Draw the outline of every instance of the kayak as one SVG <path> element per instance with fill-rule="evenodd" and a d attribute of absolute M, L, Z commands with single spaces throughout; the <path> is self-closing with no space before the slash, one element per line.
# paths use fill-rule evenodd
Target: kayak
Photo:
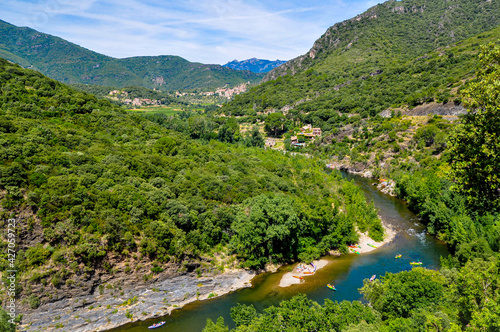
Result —
<path fill-rule="evenodd" d="M 409 263 L 412 265 L 422 265 L 423 263 L 419 261 L 420 262 L 413 262 L 415 261 Z"/>
<path fill-rule="evenodd" d="M 306 271 L 301 273 L 305 274 L 314 274 L 314 272 L 310 271 Z"/>
<path fill-rule="evenodd" d="M 303 279 L 303 277 L 299 276 L 292 276 L 295 278 L 299 279 Z"/>
<path fill-rule="evenodd" d="M 397 259 L 403 257 L 401 256 L 403 255 L 399 254 L 394 257 Z"/>
<path fill-rule="evenodd" d="M 373 275 L 370 279 L 371 283 L 372 282 L 376 279 L 376 275 Z"/>
<path fill-rule="evenodd" d="M 378 248 L 376 246 L 371 244 L 366 244 L 369 246 L 374 248 Z"/>
<path fill-rule="evenodd" d="M 153 325 L 148 327 L 148 329 L 152 329 L 160 327 L 166 323 L 167 322 L 164 321 L 154 324 Z"/>
<path fill-rule="evenodd" d="M 334 285 L 328 284 L 327 283 L 327 287 L 334 291 L 336 291 L 336 289 Z"/>

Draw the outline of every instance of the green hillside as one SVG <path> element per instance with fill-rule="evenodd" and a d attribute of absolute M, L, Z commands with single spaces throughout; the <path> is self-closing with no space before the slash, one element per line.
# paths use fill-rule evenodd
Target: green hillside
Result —
<path fill-rule="evenodd" d="M 420 151 L 427 147 L 436 152 L 434 144 L 440 134 L 441 149 L 445 149 L 445 158 L 430 158 L 416 166 L 411 160 L 391 164 L 390 171 L 398 197 L 404 199 L 425 225 L 429 233 L 446 242 L 452 254 L 442 258 L 439 271 L 418 267 L 396 273 L 387 272 L 375 280 L 364 279 L 363 287 L 358 289 L 368 305 L 355 301 L 334 302 L 328 298 L 321 305 L 301 294 L 260 311 L 252 305 L 239 304 L 231 308 L 230 315 L 236 327 L 231 330 L 221 316 L 215 323 L 209 318 L 202 332 L 233 331 L 275 331 L 277 325 L 281 331 L 381 331 L 385 332 L 416 331 L 500 331 L 500 181 L 499 177 L 500 125 L 500 87 L 500 46 L 491 43 L 484 47 L 478 57 L 475 76 L 461 94 L 465 104 L 471 110 L 460 119 L 460 124 L 453 126 L 438 116 L 428 118 L 413 138 Z M 405 141 L 406 135 L 398 137 L 399 126 L 410 126 L 410 122 L 394 116 L 381 124 L 373 124 L 372 131 L 366 127 L 354 135 L 357 140 L 371 138 L 384 141 L 383 128 L 393 129 L 388 138 L 395 142 Z M 450 139 L 442 139 L 445 132 L 450 135 Z"/>
<path fill-rule="evenodd" d="M 248 71 L 238 71 L 218 65 L 209 65 L 190 62 L 178 56 L 158 56 L 117 59 L 94 52 L 57 37 L 42 33 L 26 27 L 17 27 L 6 22 L 0 20 L 0 57 L 18 63 L 24 67 L 35 69 L 52 78 L 68 84 L 79 83 L 120 87 L 138 85 L 150 88 L 156 87 L 165 90 L 192 89 L 204 89 L 221 87 L 227 84 L 232 86 L 247 82 L 258 82 L 262 78 L 262 74 L 255 74 Z"/>
<path fill-rule="evenodd" d="M 339 111 L 343 113 L 357 113 L 366 116 L 373 116 L 389 107 L 405 105 L 413 106 L 430 100 L 443 101 L 454 95 L 453 87 L 449 86 L 458 82 L 469 74 L 473 68 L 467 67 L 479 48 L 466 51 L 458 47 L 455 53 L 448 49 L 448 45 L 460 45 L 461 41 L 495 28 L 499 25 L 500 6 L 498 2 L 465 0 L 445 1 L 404 0 L 400 1 L 388 1 L 372 8 L 357 17 L 334 25 L 318 40 L 307 54 L 290 61 L 269 73 L 265 78 L 267 82 L 236 98 L 222 111 L 233 114 L 252 114 L 264 110 L 277 110 L 286 107 L 312 115 L 317 111 Z M 485 34 L 481 38 L 495 38 L 499 35 L 496 29 L 491 35 Z M 429 60 L 429 52 L 437 55 Z M 475 47 L 484 42 L 477 40 Z"/>
<path fill-rule="evenodd" d="M 164 270 L 181 268 L 183 262 L 199 269 L 200 273 L 218 272 L 229 266 L 261 267 L 268 263 L 286 262 L 297 259 L 312 260 L 332 249 L 347 250 L 346 245 L 357 240 L 356 227 L 380 241 L 384 233 L 373 206 L 367 204 L 360 189 L 337 176 L 324 173 L 324 163 L 300 156 L 290 157 L 279 152 L 233 145 L 212 141 L 205 143 L 166 129 L 140 116 L 128 113 L 106 101 L 85 93 L 76 91 L 35 71 L 27 70 L 0 59 L 0 173 L 1 219 L 18 218 L 17 234 L 19 238 L 16 268 L 19 272 L 19 296 L 28 299 L 32 308 L 82 290 L 76 285 L 90 279 L 98 283 L 101 276 L 111 273 L 137 273 L 145 281 Z M 125 264 L 136 267 L 133 271 L 117 269 Z M 214 256 L 215 252 L 224 253 L 222 260 Z M 0 247 L 5 249 L 8 243 L 0 239 Z M 7 260 L 2 260 L 1 271 L 6 268 Z"/>

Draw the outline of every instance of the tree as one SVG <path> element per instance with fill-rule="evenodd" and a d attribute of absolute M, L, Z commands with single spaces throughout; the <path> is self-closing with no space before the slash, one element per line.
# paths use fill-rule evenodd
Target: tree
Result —
<path fill-rule="evenodd" d="M 16 331 L 15 324 L 9 323 L 9 320 L 13 319 L 7 314 L 8 313 L 1 308 L 0 309 L 0 331 L 9 332 L 14 332 Z"/>
<path fill-rule="evenodd" d="M 224 319 L 221 317 L 220 316 L 215 324 L 211 319 L 207 319 L 207 323 L 205 327 L 202 332 L 229 332 L 229 328 L 224 324 Z"/>
<path fill-rule="evenodd" d="M 224 142 L 233 143 L 233 142 L 238 140 L 239 134 L 239 126 L 235 118 L 231 116 L 226 122 L 226 123 L 219 128 L 217 137 L 220 141 Z"/>
<path fill-rule="evenodd" d="M 237 306 L 231 308 L 230 313 L 231 317 L 237 326 L 244 325 L 249 325 L 253 319 L 257 316 L 257 312 L 254 306 L 252 305 L 246 305 L 238 303 Z"/>
<path fill-rule="evenodd" d="M 284 129 L 284 123 L 286 119 L 284 115 L 281 113 L 271 113 L 265 120 L 265 129 L 268 133 L 273 134 L 276 138 Z"/>
<path fill-rule="evenodd" d="M 177 142 L 173 139 L 170 137 L 163 137 L 156 141 L 154 145 L 155 150 L 159 153 L 161 154 L 170 155 L 175 155 L 177 152 Z"/>
<path fill-rule="evenodd" d="M 459 272 L 456 278 L 456 282 L 452 284 L 451 293 L 457 300 L 456 307 L 459 313 L 459 316 L 464 324 L 470 323 L 470 325 L 477 328 L 476 330 L 493 331 L 497 331 L 500 327 L 500 292 L 500 279 L 499 277 L 500 267 L 496 259 L 485 260 L 481 258 L 477 258 L 468 262 Z"/>
<path fill-rule="evenodd" d="M 473 208 L 479 211 L 500 210 L 500 88 L 499 84 L 500 78 L 500 47 L 490 44 L 483 47 L 482 52 L 479 56 L 481 66 L 478 71 L 476 80 L 469 85 L 463 95 L 466 105 L 469 109 L 467 114 L 463 119 L 463 123 L 457 127 L 450 139 L 450 147 L 449 151 L 452 174 L 456 182 L 458 191 L 464 194 Z"/>
<path fill-rule="evenodd" d="M 264 139 L 261 134 L 258 126 L 254 126 L 252 129 L 251 136 L 248 138 L 247 143 L 248 146 L 263 147 L 264 147 Z"/>
<path fill-rule="evenodd" d="M 387 273 L 382 279 L 382 283 L 375 282 L 375 283 L 366 282 L 360 291 L 376 310 L 380 311 L 385 317 L 399 317 L 408 318 L 413 309 L 422 308 L 442 301 L 445 279 L 439 272 L 422 268 L 415 268 L 410 271 L 402 271 L 397 274 Z"/>
<path fill-rule="evenodd" d="M 261 194 L 261 195 L 248 199 L 242 204 L 237 213 L 236 218 L 231 227 L 235 233 L 232 239 L 232 244 L 238 254 L 246 259 L 246 263 L 248 267 L 261 267 L 270 260 L 281 261 L 292 258 L 296 254 L 300 229 L 301 221 L 295 207 L 293 199 L 282 194 Z"/>

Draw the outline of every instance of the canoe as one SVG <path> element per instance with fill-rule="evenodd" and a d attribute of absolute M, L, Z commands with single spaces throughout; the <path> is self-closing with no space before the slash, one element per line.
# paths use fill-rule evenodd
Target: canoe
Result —
<path fill-rule="evenodd" d="M 394 257 L 397 259 L 403 257 L 401 256 L 403 255 L 399 254 Z"/>
<path fill-rule="evenodd" d="M 420 262 L 410 262 L 411 265 L 421 265 L 424 263 Z"/>
<path fill-rule="evenodd" d="M 305 271 L 301 273 L 305 274 L 314 274 L 314 272 L 308 271 Z"/>
<path fill-rule="evenodd" d="M 336 291 L 336 289 L 334 285 L 328 284 L 327 283 L 327 287 L 334 291 Z"/>
<path fill-rule="evenodd" d="M 372 282 L 376 279 L 376 275 L 373 275 L 370 279 L 371 283 Z"/>
<path fill-rule="evenodd" d="M 154 325 L 148 327 L 148 329 L 153 329 L 158 328 L 165 324 L 167 322 L 163 321 L 156 324 L 152 324 Z"/>
<path fill-rule="evenodd" d="M 292 276 L 295 278 L 299 279 L 303 279 L 303 277 L 299 276 Z"/>

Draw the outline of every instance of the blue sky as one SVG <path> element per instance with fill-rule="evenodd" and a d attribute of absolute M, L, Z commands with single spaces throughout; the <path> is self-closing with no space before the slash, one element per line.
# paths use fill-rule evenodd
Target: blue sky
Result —
<path fill-rule="evenodd" d="M 39 31 L 60 37 L 97 52 L 118 58 L 148 55 L 177 55 L 192 61 L 223 64 L 235 59 L 242 60 L 254 57 L 273 60 L 287 60 L 306 53 L 330 25 L 358 15 L 381 1 L 365 0 L 298 1 L 248 0 L 181 0 L 175 1 L 148 0 L 144 1 L 134 0 L 0 0 L 0 19 L 18 26 L 27 26 Z"/>

